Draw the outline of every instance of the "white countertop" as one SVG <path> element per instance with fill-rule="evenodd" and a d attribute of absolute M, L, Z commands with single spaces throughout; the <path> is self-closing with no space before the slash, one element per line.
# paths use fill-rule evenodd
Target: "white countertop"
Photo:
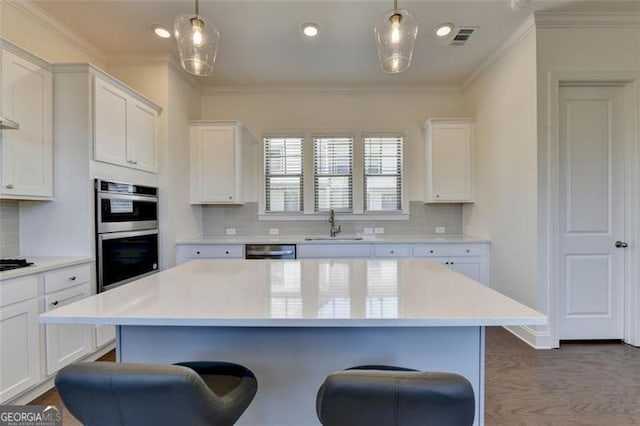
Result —
<path fill-rule="evenodd" d="M 438 263 L 427 260 L 294 260 L 277 261 L 217 260 L 196 260 L 40 315 L 42 323 L 142 325 L 189 326 L 295 327 L 477 326 L 546 324 L 545 316 Z"/>
<path fill-rule="evenodd" d="M 28 262 L 32 262 L 35 264 L 28 267 L 21 268 L 0 272 L 0 281 L 48 271 L 51 270 L 85 263 L 95 260 L 89 257 L 43 257 L 21 256 L 17 256 L 14 258 L 25 258 Z"/>
<path fill-rule="evenodd" d="M 279 235 L 275 236 L 265 235 L 210 236 L 204 237 L 181 238 L 175 244 L 285 244 L 316 244 L 339 243 L 343 244 L 400 243 L 487 243 L 491 241 L 470 236 L 458 235 L 395 235 L 387 234 L 345 235 L 340 234 L 334 238 L 324 235 Z M 363 239 L 357 240 L 352 238 L 359 237 Z M 313 238 L 311 241 L 306 238 Z"/>

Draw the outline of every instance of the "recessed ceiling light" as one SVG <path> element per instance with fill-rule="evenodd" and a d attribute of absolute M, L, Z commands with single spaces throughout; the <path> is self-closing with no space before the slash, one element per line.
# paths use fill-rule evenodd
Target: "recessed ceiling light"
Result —
<path fill-rule="evenodd" d="M 302 30 L 305 36 L 310 37 L 316 37 L 319 32 L 319 27 L 317 24 L 313 23 L 306 23 L 302 25 Z"/>
<path fill-rule="evenodd" d="M 438 37 L 444 37 L 448 35 L 452 32 L 454 26 L 450 23 L 445 23 L 438 25 L 435 30 L 435 32 Z"/>
<path fill-rule="evenodd" d="M 158 37 L 165 38 L 169 38 L 171 37 L 171 33 L 166 28 L 161 25 L 157 24 L 155 24 L 151 26 L 151 28 Z"/>

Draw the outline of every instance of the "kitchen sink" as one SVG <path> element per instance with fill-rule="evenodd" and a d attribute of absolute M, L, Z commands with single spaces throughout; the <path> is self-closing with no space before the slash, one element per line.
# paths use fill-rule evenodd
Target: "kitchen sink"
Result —
<path fill-rule="evenodd" d="M 304 241 L 356 241 L 363 240 L 363 238 L 361 237 L 308 237 L 304 239 L 306 240 Z"/>

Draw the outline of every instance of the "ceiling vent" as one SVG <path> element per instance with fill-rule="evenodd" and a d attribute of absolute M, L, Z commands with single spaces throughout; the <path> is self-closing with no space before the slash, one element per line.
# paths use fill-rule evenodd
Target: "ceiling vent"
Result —
<path fill-rule="evenodd" d="M 455 34 L 451 39 L 449 45 L 452 46 L 464 46 L 470 40 L 477 30 L 477 27 L 460 27 Z"/>

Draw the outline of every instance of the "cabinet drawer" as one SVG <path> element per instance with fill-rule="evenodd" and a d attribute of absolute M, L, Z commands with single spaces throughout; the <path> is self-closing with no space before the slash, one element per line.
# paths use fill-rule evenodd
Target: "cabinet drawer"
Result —
<path fill-rule="evenodd" d="M 50 272 L 44 274 L 45 289 L 45 293 L 50 293 L 90 281 L 90 266 L 85 264 L 79 266 L 61 269 Z"/>
<path fill-rule="evenodd" d="M 371 246 L 367 244 L 316 244 L 306 245 L 298 245 L 298 258 L 367 258 L 371 257 Z"/>
<path fill-rule="evenodd" d="M 411 254 L 410 245 L 383 244 L 385 245 L 374 245 L 374 257 L 390 257 L 394 258 L 403 257 L 409 257 Z"/>
<path fill-rule="evenodd" d="M 185 246 L 178 246 L 177 255 L 180 258 L 243 258 L 244 254 L 244 245 L 187 245 Z"/>
<path fill-rule="evenodd" d="M 431 257 L 464 256 L 481 256 L 486 254 L 485 245 L 483 244 L 417 244 L 413 246 L 413 257 Z"/>
<path fill-rule="evenodd" d="M 58 308 L 83 299 L 90 296 L 90 288 L 88 283 L 72 288 L 65 289 L 45 296 L 45 310 L 47 311 Z"/>
<path fill-rule="evenodd" d="M 0 286 L 0 306 L 5 306 L 25 300 L 37 297 L 38 295 L 38 276 L 36 275 L 23 277 L 5 281 Z"/>

